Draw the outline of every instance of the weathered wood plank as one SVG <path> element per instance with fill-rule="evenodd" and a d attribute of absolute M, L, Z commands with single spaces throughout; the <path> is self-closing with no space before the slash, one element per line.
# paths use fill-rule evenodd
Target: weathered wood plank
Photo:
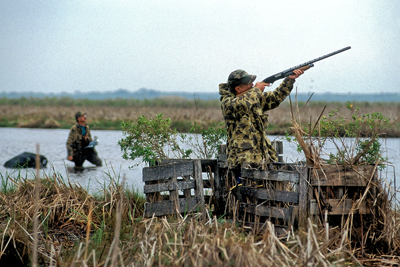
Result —
<path fill-rule="evenodd" d="M 307 213 L 308 194 L 309 182 L 308 184 L 309 176 L 309 171 L 308 167 L 305 166 L 300 169 L 299 184 L 299 199 L 298 210 L 299 226 L 302 227 L 306 227 L 308 214 Z"/>
<path fill-rule="evenodd" d="M 144 185 L 144 192 L 145 194 L 150 193 L 167 191 L 176 190 L 192 189 L 195 188 L 195 183 L 194 179 L 189 181 L 179 181 L 176 183 L 163 183 L 147 185 Z"/>
<path fill-rule="evenodd" d="M 204 209 L 205 202 L 204 197 L 203 183 L 202 174 L 201 161 L 199 160 L 194 160 L 193 162 L 194 172 L 194 176 L 196 184 L 195 190 L 195 194 L 197 198 L 199 207 L 201 210 L 205 210 Z"/>
<path fill-rule="evenodd" d="M 291 216 L 291 221 L 292 225 L 297 221 L 298 223 L 299 219 L 299 206 L 291 205 L 289 208 L 289 209 Z M 304 216 L 304 214 L 301 215 Z"/>
<path fill-rule="evenodd" d="M 218 217 L 222 216 L 225 212 L 226 203 L 224 195 L 225 195 L 225 177 L 227 173 L 228 170 L 225 168 L 216 168 L 216 170 L 214 174 L 214 186 L 213 190 L 214 202 L 214 209 L 215 213 Z"/>
<path fill-rule="evenodd" d="M 283 142 L 281 141 L 274 141 L 273 140 L 272 145 L 274 148 L 277 154 L 277 156 L 281 154 L 283 154 Z"/>
<path fill-rule="evenodd" d="M 246 195 L 250 197 L 253 197 L 264 200 L 278 201 L 287 202 L 298 203 L 299 199 L 299 193 L 295 192 L 286 191 L 280 190 L 271 190 L 260 188 L 244 187 L 240 187 L 240 193 Z"/>
<path fill-rule="evenodd" d="M 172 190 L 169 192 L 170 200 L 172 200 L 174 205 L 174 209 L 179 209 L 179 194 L 178 190 Z M 177 177 L 175 176 L 170 179 L 169 183 L 173 184 L 177 184 Z"/>
<path fill-rule="evenodd" d="M 217 157 L 217 163 L 218 161 L 217 166 L 220 168 L 227 168 L 228 166 L 227 155 L 225 154 L 219 154 Z"/>
<path fill-rule="evenodd" d="M 183 191 L 185 198 L 190 198 L 191 196 L 191 189 L 187 189 L 183 190 Z M 190 179 L 190 176 L 185 176 L 182 178 L 186 181 L 194 181 Z M 195 182 L 194 185 L 195 187 Z"/>
<path fill-rule="evenodd" d="M 368 181 L 371 176 L 375 166 L 370 165 L 366 165 L 352 166 L 357 170 L 355 171 L 351 166 L 337 165 L 327 165 L 320 169 L 313 169 L 311 175 L 311 185 L 328 186 L 357 186 L 363 187 L 367 186 Z M 378 175 L 376 171 L 374 175 Z"/>
<path fill-rule="evenodd" d="M 153 181 L 163 179 L 168 179 L 173 177 L 193 175 L 194 170 L 192 161 L 186 161 L 184 162 L 180 162 L 169 164 L 151 167 L 147 167 L 143 168 L 142 175 L 144 183 L 145 182 L 149 181 Z"/>
<path fill-rule="evenodd" d="M 204 178 L 203 176 L 203 188 L 212 188 L 212 187 L 210 179 Z M 186 180 L 182 179 L 176 179 L 179 181 L 177 182 L 182 181 L 187 181 L 187 178 Z M 191 180 L 195 181 L 192 179 L 191 179 Z"/>
<path fill-rule="evenodd" d="M 295 163 L 279 162 L 276 162 L 272 163 L 272 165 L 277 168 L 273 168 L 275 169 L 289 171 L 298 171 L 298 169 L 302 167 L 299 163 Z"/>
<path fill-rule="evenodd" d="M 164 201 L 151 203 L 145 203 L 145 208 L 144 217 L 148 218 L 148 217 L 157 216 L 161 216 L 174 214 L 178 211 L 173 207 L 175 206 L 174 201 L 170 200 L 169 200 Z M 185 213 L 191 211 L 196 207 L 197 203 L 197 199 L 198 198 L 194 197 L 193 198 L 185 199 L 184 198 L 180 199 L 179 204 L 179 212 L 181 213 Z"/>
<path fill-rule="evenodd" d="M 283 182 L 287 182 L 298 183 L 299 181 L 299 172 L 297 171 L 267 171 L 263 170 L 247 169 L 242 169 L 241 174 L 242 178 L 251 178 L 261 180 L 276 181 Z"/>
<path fill-rule="evenodd" d="M 217 165 L 217 160 L 215 159 L 201 159 L 202 172 L 208 172 L 209 170 L 210 167 L 211 169 L 211 171 L 214 172 Z M 192 159 L 162 159 L 161 161 L 161 165 L 176 163 L 184 162 L 188 162 L 194 160 Z"/>
<path fill-rule="evenodd" d="M 328 215 L 343 215 L 349 214 L 353 205 L 353 200 L 351 199 L 343 199 L 345 200 L 337 199 L 329 199 L 325 201 L 332 206 L 332 207 L 331 211 L 328 211 Z M 317 200 L 313 199 L 310 202 L 310 215 L 319 215 L 320 213 L 317 202 Z M 367 206 L 365 201 L 361 203 L 359 213 L 364 214 L 370 214 L 370 210 Z"/>
<path fill-rule="evenodd" d="M 267 217 L 274 218 L 284 219 L 288 221 L 291 219 L 291 215 L 289 209 L 287 208 L 272 207 L 268 206 L 263 206 L 261 205 L 257 206 L 253 204 L 249 204 L 241 203 L 239 205 L 240 210 L 245 212 L 248 213 L 254 214 L 259 216 L 263 216 Z"/>

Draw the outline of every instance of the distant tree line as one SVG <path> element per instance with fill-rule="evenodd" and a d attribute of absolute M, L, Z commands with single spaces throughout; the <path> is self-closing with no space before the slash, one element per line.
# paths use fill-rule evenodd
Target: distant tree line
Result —
<path fill-rule="evenodd" d="M 0 92 L 0 97 L 12 99 L 27 98 L 46 98 L 53 99 L 57 98 L 68 99 L 84 99 L 97 100 L 120 99 L 149 100 L 163 98 L 182 98 L 188 100 L 215 100 L 215 101 L 219 100 L 219 94 L 217 90 L 214 92 L 169 92 L 159 91 L 152 89 L 142 88 L 136 91 L 131 91 L 124 89 L 119 89 L 114 91 L 98 92 L 100 91 L 84 92 L 77 91 L 73 92 L 50 93 L 30 92 Z M 400 102 L 400 93 L 385 93 L 381 92 L 376 94 L 334 93 L 315 93 L 312 97 L 312 101 L 343 102 Z M 311 92 L 299 93 L 292 92 L 291 97 L 303 102 L 307 101 L 311 94 Z"/>

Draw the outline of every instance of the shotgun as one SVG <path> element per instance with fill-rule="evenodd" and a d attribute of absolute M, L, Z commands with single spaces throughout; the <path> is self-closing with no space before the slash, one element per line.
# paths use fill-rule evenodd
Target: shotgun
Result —
<path fill-rule="evenodd" d="M 329 57 L 345 51 L 351 48 L 350 46 L 349 46 L 333 52 L 317 58 L 306 62 L 302 64 L 293 67 L 266 78 L 261 82 L 263 82 L 271 84 L 277 80 L 284 78 L 295 73 L 292 72 L 297 69 L 300 69 L 304 71 L 314 66 L 313 62 L 314 63 L 321 60 L 325 59 Z"/>

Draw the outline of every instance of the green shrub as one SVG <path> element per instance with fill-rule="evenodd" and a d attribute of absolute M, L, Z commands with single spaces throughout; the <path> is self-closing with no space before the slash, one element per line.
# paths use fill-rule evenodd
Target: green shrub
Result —
<path fill-rule="evenodd" d="M 134 122 L 121 122 L 121 126 L 123 131 L 124 137 L 118 143 L 123 153 L 123 158 L 133 160 L 142 159 L 140 160 L 150 165 L 154 165 L 159 160 L 169 158 L 188 158 L 192 157 L 203 158 L 211 158 L 216 156 L 219 145 L 226 141 L 226 131 L 222 123 L 218 124 L 213 123 L 210 127 L 204 127 L 195 123 L 190 129 L 188 134 L 177 133 L 177 130 L 171 127 L 171 119 L 165 118 L 163 114 L 157 114 L 154 119 L 148 119 L 142 115 Z M 135 167 L 140 163 L 136 162 Z"/>

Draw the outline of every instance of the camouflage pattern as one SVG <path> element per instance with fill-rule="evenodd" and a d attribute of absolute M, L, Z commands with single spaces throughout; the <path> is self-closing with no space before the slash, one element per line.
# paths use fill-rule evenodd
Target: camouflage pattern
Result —
<path fill-rule="evenodd" d="M 86 134 L 84 137 L 82 134 L 82 130 L 78 123 L 71 127 L 68 139 L 66 144 L 68 156 L 73 156 L 73 160 L 76 166 L 81 166 L 85 160 L 89 160 L 92 163 L 100 167 L 102 164 L 101 160 L 98 158 L 97 153 L 94 149 L 85 149 L 89 144 L 92 139 L 89 126 L 87 125 L 84 126 L 86 130 Z"/>
<path fill-rule="evenodd" d="M 277 161 L 276 153 L 269 140 L 266 136 L 266 130 L 268 126 L 268 115 L 266 111 L 276 108 L 290 93 L 293 87 L 295 81 L 287 78 L 273 91 L 263 92 L 258 88 L 254 87 L 241 96 L 237 96 L 229 91 L 229 87 L 227 83 L 223 83 L 219 85 L 219 89 L 222 113 L 225 121 L 228 137 L 227 146 L 228 164 L 230 169 L 239 168 L 245 163 L 260 163 L 264 160 L 271 161 Z"/>
<path fill-rule="evenodd" d="M 230 86 L 235 83 L 240 82 L 240 84 L 251 84 L 256 79 L 256 75 L 249 75 L 246 71 L 238 69 L 238 70 L 233 71 L 229 76 L 228 79 L 228 86 Z"/>

